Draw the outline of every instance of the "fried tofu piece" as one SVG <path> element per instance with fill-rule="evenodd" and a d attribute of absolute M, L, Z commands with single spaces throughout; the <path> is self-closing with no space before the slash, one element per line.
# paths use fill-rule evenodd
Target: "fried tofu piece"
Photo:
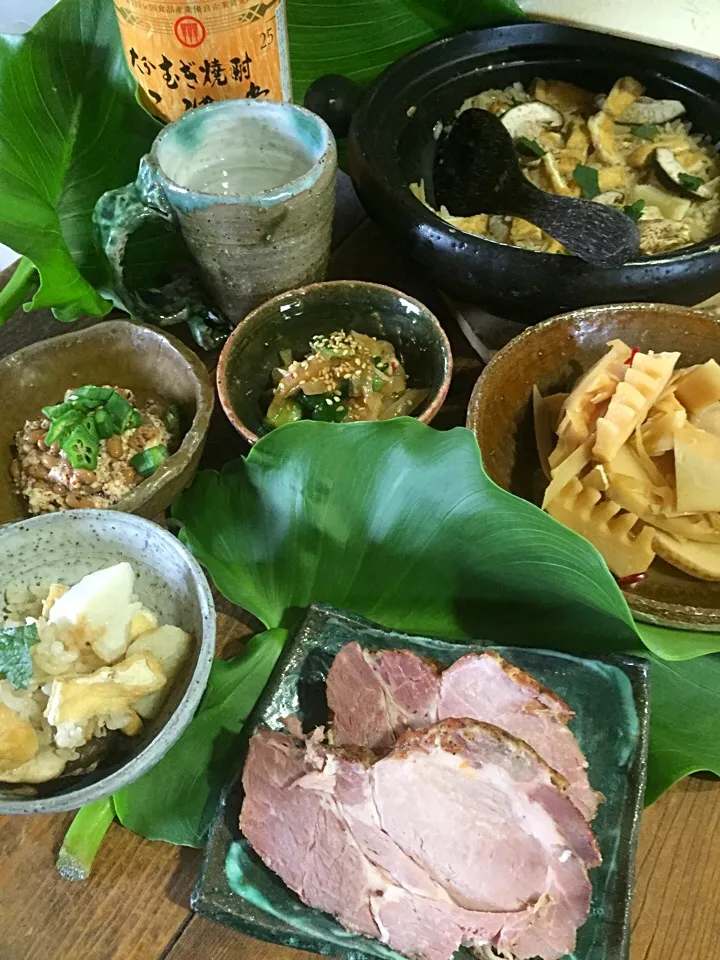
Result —
<path fill-rule="evenodd" d="M 602 110 L 588 120 L 588 127 L 594 148 L 598 156 L 603 163 L 611 165 L 620 165 L 623 159 L 620 153 L 615 136 L 615 122 L 611 116 Z"/>
<path fill-rule="evenodd" d="M 628 76 L 617 80 L 607 97 L 603 105 L 603 111 L 614 119 L 618 118 L 644 94 L 645 88 L 640 82 Z"/>
<path fill-rule="evenodd" d="M 615 190 L 624 190 L 627 183 L 627 172 L 624 166 L 619 165 L 615 166 L 602 167 L 598 172 L 598 180 L 600 191 L 605 192 Z"/>
<path fill-rule="evenodd" d="M 32 759 L 37 753 L 39 749 L 39 743 L 37 735 L 31 723 L 0 700 L 0 780 L 3 773 L 23 765 Z"/>
<path fill-rule="evenodd" d="M 532 93 L 535 99 L 552 106 L 564 113 L 570 113 L 574 112 L 587 113 L 591 112 L 595 103 L 595 95 L 569 82 L 557 80 L 545 80 L 539 79 L 534 82 Z"/>
<path fill-rule="evenodd" d="M 641 169 L 645 167 L 657 148 L 657 144 L 652 141 L 646 141 L 636 147 L 628 154 L 627 161 L 632 168 Z"/>

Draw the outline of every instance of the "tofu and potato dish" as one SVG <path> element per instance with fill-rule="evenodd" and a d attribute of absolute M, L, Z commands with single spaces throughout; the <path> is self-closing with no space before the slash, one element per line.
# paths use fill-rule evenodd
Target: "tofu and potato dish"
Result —
<path fill-rule="evenodd" d="M 111 753 L 119 738 L 136 736 L 158 713 L 191 654 L 194 639 L 179 627 L 160 623 L 157 614 L 135 596 L 136 575 L 130 563 L 123 562 L 90 574 L 71 586 L 58 582 L 8 588 L 0 615 L 0 782 L 16 784 L 41 784 L 61 776 L 90 772 Z"/>

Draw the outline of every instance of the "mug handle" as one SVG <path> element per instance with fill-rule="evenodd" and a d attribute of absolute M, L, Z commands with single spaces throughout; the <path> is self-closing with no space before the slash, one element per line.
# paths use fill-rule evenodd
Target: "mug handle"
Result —
<path fill-rule="evenodd" d="M 141 159 L 135 182 L 103 194 L 95 206 L 93 219 L 98 240 L 109 262 L 115 292 L 132 316 L 146 322 L 167 326 L 187 322 L 196 341 L 204 349 L 211 349 L 223 341 L 230 329 L 230 325 L 218 312 L 208 307 L 197 283 L 184 279 L 173 284 L 173 295 L 162 295 L 156 304 L 150 303 L 127 281 L 125 274 L 125 256 L 128 242 L 134 233 L 143 226 L 153 223 L 161 223 L 173 230 L 179 230 L 177 218 L 166 196 L 153 161 L 148 155 Z"/>

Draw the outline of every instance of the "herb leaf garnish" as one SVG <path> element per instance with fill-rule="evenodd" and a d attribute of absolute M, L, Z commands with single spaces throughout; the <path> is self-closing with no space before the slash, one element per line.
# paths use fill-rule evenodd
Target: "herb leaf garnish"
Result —
<path fill-rule="evenodd" d="M 16 689 L 26 689 L 32 677 L 32 662 L 29 648 L 39 641 L 37 626 L 33 623 L 15 627 L 7 627 L 0 629 L 0 671 Z"/>
<path fill-rule="evenodd" d="M 535 140 L 524 137 L 518 137 L 515 141 L 516 148 L 519 152 L 536 157 L 541 157 L 546 154 L 546 150 Z"/>
<path fill-rule="evenodd" d="M 639 221 L 643 213 L 645 206 L 645 200 L 639 199 L 632 203 L 623 207 L 623 212 L 635 222 Z"/>
<path fill-rule="evenodd" d="M 592 200 L 600 194 L 599 175 L 597 170 L 582 164 L 578 164 L 575 168 L 573 173 L 573 177 L 576 183 L 581 187 L 583 199 Z"/>
<path fill-rule="evenodd" d="M 692 191 L 695 191 L 705 183 L 703 178 L 684 173 L 680 173 L 678 176 L 678 181 L 680 185 Z"/>

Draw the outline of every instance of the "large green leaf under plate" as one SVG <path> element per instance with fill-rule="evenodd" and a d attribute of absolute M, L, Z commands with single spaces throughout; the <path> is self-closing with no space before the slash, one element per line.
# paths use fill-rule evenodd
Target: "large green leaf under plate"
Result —
<path fill-rule="evenodd" d="M 658 677 L 653 689 L 649 797 L 653 799 L 690 771 L 706 769 L 720 774 L 720 658 L 684 659 L 717 649 L 719 637 L 658 628 L 636 630 L 621 592 L 596 549 L 533 506 L 496 487 L 484 473 L 474 435 L 462 428 L 442 433 L 410 419 L 378 424 L 325 424 L 305 422 L 284 427 L 259 441 L 247 459 L 230 464 L 222 473 L 202 472 L 176 503 L 175 515 L 184 525 L 183 538 L 228 599 L 250 610 L 268 626 L 291 626 L 311 602 L 323 601 L 362 614 L 388 627 L 419 634 L 459 638 L 481 636 L 490 642 L 568 650 L 572 652 L 651 651 L 651 672 Z"/>
<path fill-rule="evenodd" d="M 606 795 L 593 826 L 604 858 L 602 866 L 590 872 L 594 897 L 588 920 L 580 930 L 574 958 L 578 960 L 621 960 L 628 955 L 633 861 L 642 805 L 647 741 L 647 666 L 639 659 L 617 655 L 604 660 L 584 659 L 554 652 L 499 647 L 499 652 L 567 700 L 577 714 L 572 726 L 589 761 L 590 783 Z M 302 904 L 256 856 L 243 838 L 234 831 L 243 792 L 238 778 L 228 791 L 213 828 L 203 873 L 193 904 L 203 913 L 262 939 L 356 960 L 372 956 L 383 960 L 397 956 L 376 941 L 348 933 L 333 919 Z M 306 731 L 328 720 L 324 686 L 331 660 L 343 644 L 355 640 L 370 649 L 404 647 L 449 665 L 475 647 L 381 630 L 363 619 L 324 607 L 313 607 L 286 648 L 244 731 L 237 753 L 237 767 L 240 771 L 248 738 L 258 725 L 282 730 L 282 718 L 292 713 L 303 719 Z"/>
<path fill-rule="evenodd" d="M 595 548 L 532 506 L 495 486 L 484 473 L 475 437 L 463 427 L 441 433 L 411 418 L 384 423 L 327 424 L 306 421 L 274 431 L 255 446 L 246 460 L 234 461 L 219 473 L 204 471 L 176 502 L 173 515 L 184 524 L 183 538 L 226 597 L 249 610 L 268 626 L 288 626 L 315 600 L 358 612 L 391 628 L 452 638 L 482 636 L 496 642 L 589 651 L 641 647 L 625 600 Z"/>

